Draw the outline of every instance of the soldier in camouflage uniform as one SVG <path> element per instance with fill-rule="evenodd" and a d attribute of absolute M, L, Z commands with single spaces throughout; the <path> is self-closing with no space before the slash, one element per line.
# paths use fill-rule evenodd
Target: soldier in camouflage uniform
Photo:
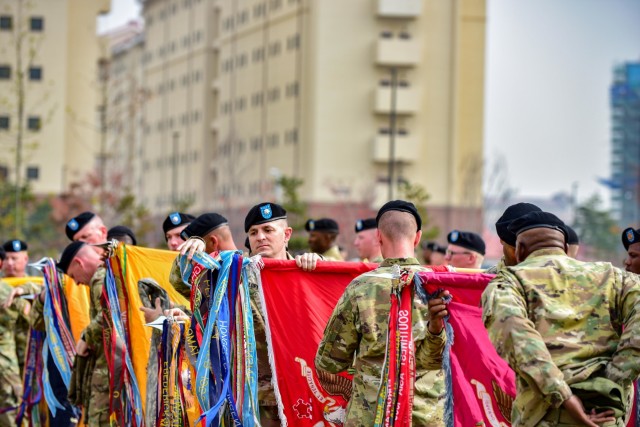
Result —
<path fill-rule="evenodd" d="M 72 403 L 83 405 L 84 421 L 90 427 L 109 427 L 109 372 L 103 346 L 103 333 L 110 333 L 103 318 L 100 300 L 104 283 L 106 271 L 103 265 L 102 257 L 93 248 L 82 242 L 76 241 L 67 246 L 62 255 L 58 267 L 77 283 L 90 286 L 90 313 L 91 321 L 82 334 L 82 338 L 78 341 L 76 349 L 78 357 L 75 359 L 86 358 L 79 364 L 85 367 L 84 372 L 77 371 L 74 365 L 74 371 L 75 381 L 80 383 L 80 390 L 76 388 Z"/>
<path fill-rule="evenodd" d="M 336 242 L 339 231 L 339 227 L 336 221 L 330 218 L 322 218 L 317 220 L 309 219 L 305 224 L 305 229 L 309 234 L 308 243 L 311 251 L 322 255 L 324 260 L 333 261 L 345 261 Z"/>
<path fill-rule="evenodd" d="M 17 406 L 20 400 L 22 393 L 22 382 L 16 354 L 15 327 L 17 319 L 21 318 L 26 321 L 28 320 L 29 305 L 25 300 L 19 299 L 15 299 L 9 307 L 0 309 L 0 410 Z M 0 413 L 0 426 L 7 427 L 15 426 L 15 410 Z M 5 301 L 13 288 L 5 282 L 0 280 L 0 301 Z"/>
<path fill-rule="evenodd" d="M 491 340 L 497 351 L 515 370 L 517 393 L 512 410 L 512 425 L 545 427 L 583 425 L 626 426 L 625 418 L 631 408 L 632 384 L 640 372 L 640 349 L 638 338 L 640 323 L 640 282 L 637 276 L 624 272 L 608 263 L 585 263 L 566 256 L 566 231 L 561 220 L 547 212 L 532 212 L 513 221 L 508 229 L 517 235 L 516 258 L 519 264 L 502 269 L 482 295 L 483 319 Z"/>
<path fill-rule="evenodd" d="M 386 349 L 393 266 L 398 265 L 403 269 L 411 272 L 428 271 L 413 256 L 415 247 L 419 244 L 421 235 L 421 219 L 413 204 L 402 201 L 391 201 L 382 207 L 377 215 L 378 234 L 385 259 L 376 270 L 359 276 L 350 283 L 337 305 L 327 325 L 315 359 L 316 370 L 335 374 L 355 366 L 352 395 L 347 407 L 345 427 L 373 426 Z M 412 316 L 416 366 L 412 420 L 414 426 L 443 426 L 444 384 L 441 365 L 446 336 L 443 330 L 442 316 L 446 315 L 446 308 L 440 298 L 432 299 L 427 306 L 414 296 Z"/>

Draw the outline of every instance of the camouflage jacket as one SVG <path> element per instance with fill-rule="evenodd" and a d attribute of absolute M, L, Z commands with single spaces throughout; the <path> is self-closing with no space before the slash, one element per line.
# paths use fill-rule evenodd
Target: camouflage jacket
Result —
<path fill-rule="evenodd" d="M 486 269 L 485 273 L 490 274 L 496 274 L 501 270 L 506 267 L 505 261 L 503 256 L 498 262 L 497 264 L 493 266 Z"/>
<path fill-rule="evenodd" d="M 352 393 L 347 409 L 345 426 L 356 426 L 373 425 L 378 392 L 386 350 L 390 304 L 391 279 L 379 275 L 392 273 L 392 265 L 396 264 L 414 271 L 428 271 L 414 258 L 384 260 L 377 269 L 359 276 L 351 282 L 337 304 L 327 325 L 315 359 L 316 369 L 333 373 L 338 373 L 354 366 L 355 370 Z M 413 425 L 425 426 L 444 425 L 442 418 L 444 383 L 441 369 L 442 353 L 446 339 L 444 332 L 437 336 L 430 333 L 427 328 L 429 315 L 428 306 L 420 302 L 418 298 L 414 296 L 412 318 L 413 326 L 412 330 L 416 354 L 416 379 L 414 391 Z"/>
<path fill-rule="evenodd" d="M 100 266 L 91 279 L 90 284 L 90 322 L 84 330 L 82 335 L 84 340 L 96 355 L 104 352 L 103 339 L 103 331 L 106 326 L 103 320 L 101 300 L 102 291 L 106 274 L 106 269 Z"/>
<path fill-rule="evenodd" d="M 18 319 L 29 320 L 25 312 L 29 303 L 25 299 L 16 298 L 10 307 L 6 309 L 0 309 L 0 383 L 7 385 L 15 385 L 20 386 L 21 382 L 18 361 L 16 354 L 16 345 L 15 326 Z M 1 280 L 0 281 L 0 302 L 4 301 L 12 290 L 12 286 Z M 16 395 L 16 399 L 20 396 Z"/>
<path fill-rule="evenodd" d="M 586 383 L 607 381 L 612 386 L 621 386 L 628 392 L 640 371 L 640 340 L 637 335 L 640 325 L 640 281 L 637 275 L 624 272 L 608 263 L 588 263 L 569 258 L 561 249 L 542 249 L 534 252 L 524 261 L 516 266 L 501 269 L 482 295 L 483 319 L 491 340 L 497 351 L 516 372 L 517 394 L 512 410 L 512 426 L 535 426 L 553 408 L 557 408 L 568 398 Z M 602 402 L 602 397 L 595 397 L 596 402 L 590 402 L 588 397 L 582 397 L 586 409 Z"/>

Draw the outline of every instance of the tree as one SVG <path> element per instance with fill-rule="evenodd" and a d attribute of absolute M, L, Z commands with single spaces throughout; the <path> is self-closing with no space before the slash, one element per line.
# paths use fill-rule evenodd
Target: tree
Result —
<path fill-rule="evenodd" d="M 439 235 L 440 231 L 438 227 L 429 225 L 430 221 L 426 205 L 430 198 L 429 194 L 425 188 L 419 184 L 413 184 L 407 181 L 401 181 L 399 187 L 400 193 L 403 199 L 413 203 L 416 207 L 422 219 L 422 223 L 423 239 L 428 240 L 434 239 Z"/>
<path fill-rule="evenodd" d="M 300 199 L 299 194 L 299 189 L 303 184 L 303 180 L 299 178 L 282 175 L 276 179 L 276 185 L 281 188 L 283 195 L 282 205 L 287 212 L 289 225 L 295 230 L 303 230 L 305 219 L 307 215 L 307 204 Z M 298 236 L 294 234 L 289 241 L 289 249 L 294 252 L 308 247 L 307 240 L 305 236 Z"/>
<path fill-rule="evenodd" d="M 620 235 L 621 231 L 609 211 L 602 208 L 602 202 L 596 193 L 586 201 L 578 206 L 576 212 L 575 220 L 573 227 L 580 238 L 581 253 L 582 257 L 589 259 L 610 261 L 618 264 L 622 256 L 621 251 Z"/>

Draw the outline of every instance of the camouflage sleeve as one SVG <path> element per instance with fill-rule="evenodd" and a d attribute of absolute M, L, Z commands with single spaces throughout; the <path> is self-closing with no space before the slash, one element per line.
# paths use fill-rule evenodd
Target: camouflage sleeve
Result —
<path fill-rule="evenodd" d="M 436 335 L 432 334 L 427 328 L 426 337 L 416 348 L 416 365 L 428 370 L 437 370 L 442 369 L 442 357 L 446 341 L 446 334 L 443 328 L 440 334 Z"/>
<path fill-rule="evenodd" d="M 496 349 L 498 354 L 509 363 L 519 377 L 539 390 L 546 402 L 556 408 L 572 395 L 571 390 L 565 381 L 563 373 L 555 364 L 542 338 L 527 315 L 527 302 L 516 279 L 509 273 L 503 270 L 490 283 L 482 295 L 483 320 L 491 341 Z"/>
<path fill-rule="evenodd" d="M 29 282 L 26 283 L 20 286 L 24 291 L 24 295 L 33 294 L 39 294 L 43 287 L 35 283 Z"/>
<path fill-rule="evenodd" d="M 45 331 L 44 317 L 43 312 L 44 308 L 44 304 L 40 301 L 40 297 L 37 296 L 32 306 L 31 310 L 29 314 L 29 322 L 31 326 L 35 329 L 39 331 Z"/>
<path fill-rule="evenodd" d="M 178 255 L 172 265 L 169 278 L 169 281 L 176 290 L 179 293 L 188 300 L 190 299 L 191 295 L 191 288 L 189 287 L 183 282 L 179 264 L 178 261 L 179 257 Z"/>
<path fill-rule="evenodd" d="M 105 275 L 105 269 L 100 269 L 93 277 L 91 280 L 90 289 L 90 303 L 95 315 L 91 318 L 90 322 L 85 329 L 83 333 L 84 340 L 90 348 L 95 349 L 102 345 L 103 333 L 102 308 L 100 300 L 104 283 Z"/>
<path fill-rule="evenodd" d="M 315 360 L 315 365 L 317 369 L 333 373 L 337 373 L 345 370 L 352 366 L 353 362 L 354 354 L 357 348 L 359 340 L 356 324 L 358 316 L 358 308 L 351 297 L 350 287 L 348 287 L 336 306 L 328 323 L 325 329 L 323 338 L 318 349 Z"/>
<path fill-rule="evenodd" d="M 631 273 L 621 272 L 622 289 L 620 303 L 621 320 L 624 326 L 617 349 L 613 355 L 612 359 L 606 368 L 606 377 L 619 384 L 627 386 L 636 379 L 640 373 L 640 280 L 638 275 Z"/>

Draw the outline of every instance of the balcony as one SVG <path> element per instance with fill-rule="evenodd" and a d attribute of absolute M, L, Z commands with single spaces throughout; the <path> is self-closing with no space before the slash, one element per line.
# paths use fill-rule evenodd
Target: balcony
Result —
<path fill-rule="evenodd" d="M 397 87 L 396 98 L 396 114 L 401 115 L 410 115 L 415 113 L 418 111 L 419 101 L 419 91 L 413 87 Z M 377 88 L 375 93 L 374 110 L 378 114 L 390 114 L 391 110 L 391 87 L 387 86 L 382 86 Z"/>
<path fill-rule="evenodd" d="M 414 162 L 418 158 L 419 146 L 418 137 L 407 135 L 396 135 L 395 140 L 395 162 L 408 163 Z M 377 135 L 373 141 L 373 161 L 380 163 L 389 163 L 389 153 L 390 135 Z"/>
<path fill-rule="evenodd" d="M 391 38 L 382 38 L 378 40 L 376 47 L 376 64 L 386 66 L 412 67 L 419 63 L 420 55 L 420 46 L 418 41 L 413 39 Z"/>
<path fill-rule="evenodd" d="M 422 0 L 378 0 L 378 4 L 377 15 L 381 17 L 390 18 L 413 18 L 417 17 L 421 14 L 422 4 Z"/>

